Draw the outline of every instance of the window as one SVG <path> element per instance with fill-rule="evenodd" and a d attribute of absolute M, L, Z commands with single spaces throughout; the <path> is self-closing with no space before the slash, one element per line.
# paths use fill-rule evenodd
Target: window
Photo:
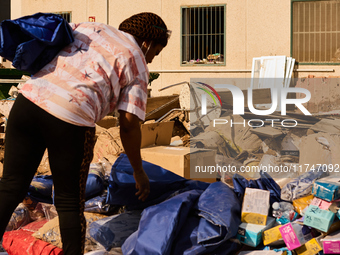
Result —
<path fill-rule="evenodd" d="M 61 16 L 69 23 L 71 22 L 71 12 L 54 12 L 54 14 L 57 14 Z"/>
<path fill-rule="evenodd" d="M 340 2 L 335 0 L 331 1 L 292 1 L 292 55 L 299 63 L 340 63 Z"/>
<path fill-rule="evenodd" d="M 199 64 L 214 65 L 225 65 L 224 54 L 225 56 L 225 9 L 226 9 L 225 5 L 218 5 L 214 6 L 208 5 L 210 6 L 190 7 L 181 7 L 181 21 L 182 25 L 181 30 L 181 61 L 182 65 L 195 65 Z"/>

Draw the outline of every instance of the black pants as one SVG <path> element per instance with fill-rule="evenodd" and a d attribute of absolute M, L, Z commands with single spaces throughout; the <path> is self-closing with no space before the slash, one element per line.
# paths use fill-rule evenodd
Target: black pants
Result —
<path fill-rule="evenodd" d="M 95 128 L 78 126 L 67 123 L 56 118 L 40 108 L 20 94 L 13 105 L 9 116 L 6 130 L 3 177 L 0 181 L 0 240 L 4 232 L 12 213 L 16 207 L 25 197 L 32 179 L 39 165 L 46 148 L 48 149 L 50 167 L 52 172 L 55 195 L 54 199 L 59 218 L 64 254 L 69 255 L 83 254 L 85 238 L 86 224 L 83 212 L 85 199 L 84 200 L 85 188 L 89 167 L 93 154 Z"/>

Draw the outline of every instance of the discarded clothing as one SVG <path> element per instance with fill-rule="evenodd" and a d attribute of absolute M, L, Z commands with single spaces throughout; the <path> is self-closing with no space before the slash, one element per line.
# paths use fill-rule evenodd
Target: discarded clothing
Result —
<path fill-rule="evenodd" d="M 74 41 L 71 28 L 67 21 L 60 16 L 52 13 L 36 13 L 36 14 L 23 17 L 13 20 L 5 20 L 1 22 L 0 29 L 0 56 L 12 61 L 12 65 L 19 70 L 27 71 L 34 74 L 53 59 L 62 48 Z"/>
<path fill-rule="evenodd" d="M 4 233 L 2 245 L 8 253 L 8 254 L 17 255 L 27 254 L 28 255 L 42 254 L 47 255 L 63 255 L 63 250 L 51 244 L 41 240 L 36 239 L 32 236 L 32 232 L 21 229 L 19 230 L 9 231 Z"/>

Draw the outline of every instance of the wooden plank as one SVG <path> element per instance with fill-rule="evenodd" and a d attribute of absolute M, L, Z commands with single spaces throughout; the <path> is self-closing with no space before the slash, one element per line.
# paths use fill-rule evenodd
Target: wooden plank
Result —
<path fill-rule="evenodd" d="M 178 95 L 177 97 L 165 103 L 159 107 L 151 111 L 146 113 L 145 120 L 158 119 L 162 117 L 166 114 L 173 109 L 180 108 L 179 99 Z"/>
<path fill-rule="evenodd" d="M 174 99 L 180 97 L 177 95 L 170 95 L 172 96 L 167 96 L 151 97 L 147 99 L 146 112 L 147 113 L 148 113 L 160 107 L 173 100 Z"/>
<path fill-rule="evenodd" d="M 265 127 L 254 128 L 250 129 L 251 132 L 259 136 L 266 137 L 275 138 L 282 135 L 284 133 L 279 130 L 276 129 L 269 126 Z"/>
<path fill-rule="evenodd" d="M 26 82 L 26 80 L 18 79 L 0 79 L 0 83 L 22 83 Z"/>

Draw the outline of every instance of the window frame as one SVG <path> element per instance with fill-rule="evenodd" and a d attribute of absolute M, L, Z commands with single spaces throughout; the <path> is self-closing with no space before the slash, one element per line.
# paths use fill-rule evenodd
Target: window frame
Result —
<path fill-rule="evenodd" d="M 293 36 L 293 4 L 296 2 L 315 2 L 330 1 L 328 0 L 291 0 L 291 22 L 290 27 L 291 31 L 290 46 L 290 56 L 293 57 Z M 297 61 L 296 64 L 303 65 L 340 65 L 340 62 L 301 62 Z"/>
<path fill-rule="evenodd" d="M 59 15 L 65 19 L 68 23 L 72 23 L 72 11 L 65 11 L 61 12 L 53 12 L 53 14 Z M 68 21 L 62 16 L 66 14 L 69 14 L 70 20 L 71 21 Z"/>
<path fill-rule="evenodd" d="M 197 67 L 202 66 L 206 67 L 208 66 L 212 67 L 221 66 L 226 66 L 226 37 L 227 17 L 226 13 L 227 5 L 228 4 L 213 4 L 211 5 L 207 4 L 205 5 L 186 5 L 180 6 L 180 66 L 183 67 Z M 223 46 L 224 54 L 224 59 L 223 63 L 215 64 L 194 64 L 196 63 L 190 64 L 183 64 L 183 57 L 182 59 L 183 53 L 183 17 L 182 12 L 183 14 L 183 9 L 192 8 L 198 8 L 200 7 L 223 7 L 224 9 L 223 13 L 224 17 L 224 25 L 223 38 L 224 42 Z"/>

